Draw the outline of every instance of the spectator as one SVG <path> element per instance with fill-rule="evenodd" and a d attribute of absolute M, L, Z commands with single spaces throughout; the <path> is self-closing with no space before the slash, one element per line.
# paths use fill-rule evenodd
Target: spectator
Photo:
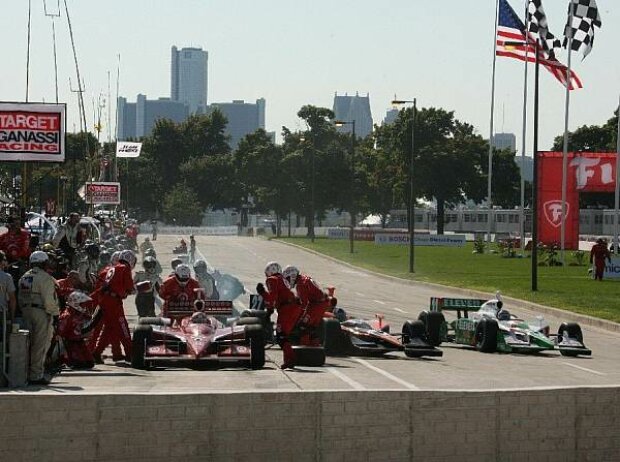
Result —
<path fill-rule="evenodd" d="M 69 219 L 65 223 L 58 227 L 57 231 L 52 241 L 53 245 L 62 249 L 66 258 L 69 260 L 69 265 L 71 269 L 75 269 L 77 265 L 76 257 L 78 248 L 82 243 L 83 236 L 81 232 L 79 223 L 81 218 L 79 213 L 74 212 L 69 215 Z"/>

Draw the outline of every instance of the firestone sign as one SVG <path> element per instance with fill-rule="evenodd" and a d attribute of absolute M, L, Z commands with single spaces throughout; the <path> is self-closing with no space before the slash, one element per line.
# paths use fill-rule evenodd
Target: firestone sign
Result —
<path fill-rule="evenodd" d="M 566 208 L 566 216 L 563 216 L 562 203 L 562 152 L 539 152 L 538 157 L 538 207 L 539 241 L 548 244 L 558 244 L 561 240 L 561 226 L 563 221 L 565 226 L 565 249 L 577 249 L 579 237 L 579 193 L 584 192 L 611 192 L 615 191 L 616 163 L 616 153 L 568 153 L 568 166 Z"/>
<path fill-rule="evenodd" d="M 65 104 L 25 103 L 0 103 L 0 161 L 26 161 L 49 162 L 65 162 L 65 129 L 66 125 L 65 112 Z"/>
<path fill-rule="evenodd" d="M 85 195 L 84 199 L 86 203 L 101 204 L 120 204 L 121 194 L 120 183 L 114 182 L 94 182 L 85 184 Z"/>

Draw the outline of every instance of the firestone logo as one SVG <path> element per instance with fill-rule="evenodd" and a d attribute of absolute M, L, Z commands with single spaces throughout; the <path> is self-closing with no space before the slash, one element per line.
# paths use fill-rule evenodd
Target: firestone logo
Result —
<path fill-rule="evenodd" d="M 554 200 L 543 203 L 543 206 L 546 220 L 554 227 L 557 228 L 561 226 L 562 222 L 562 200 Z M 569 207 L 570 205 L 567 201 L 566 206 L 566 216 L 564 219 L 569 216 Z"/>

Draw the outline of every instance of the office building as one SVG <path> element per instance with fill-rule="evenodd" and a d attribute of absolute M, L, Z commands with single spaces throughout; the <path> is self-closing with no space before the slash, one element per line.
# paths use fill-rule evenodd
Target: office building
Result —
<path fill-rule="evenodd" d="M 349 121 L 355 121 L 356 136 L 362 138 L 367 136 L 373 132 L 373 122 L 368 95 L 364 97 L 356 93 L 356 96 L 340 95 L 336 93 L 334 97 L 333 110 L 336 120 Z M 337 128 L 342 133 L 351 133 L 353 125 L 347 124 Z"/>
<path fill-rule="evenodd" d="M 117 139 L 121 140 L 136 139 L 150 135 L 158 119 L 168 119 L 179 124 L 188 118 L 188 106 L 184 103 L 173 101 L 169 98 L 160 98 L 156 100 L 148 100 L 145 95 L 139 94 L 135 103 L 128 103 L 125 97 L 118 97 L 118 116 Z"/>
<path fill-rule="evenodd" d="M 517 151 L 516 150 L 516 138 L 514 134 L 510 133 L 496 133 L 493 137 L 493 146 L 500 150 L 509 149 L 513 152 Z"/>
<path fill-rule="evenodd" d="M 179 50 L 175 45 L 171 50 L 171 90 L 170 97 L 172 101 L 184 103 L 188 106 L 190 114 L 205 114 L 207 103 L 208 73 L 208 52 L 204 51 L 200 48 L 183 48 Z"/>
<path fill-rule="evenodd" d="M 514 159 L 515 163 L 517 164 L 519 168 L 521 173 L 526 181 L 531 182 L 533 181 L 533 158 L 525 155 L 523 165 L 522 164 L 522 159 L 521 155 L 516 155 Z"/>
<path fill-rule="evenodd" d="M 256 100 L 256 104 L 247 103 L 242 100 L 234 100 L 230 103 L 213 103 L 208 106 L 207 112 L 210 113 L 217 109 L 224 114 L 228 121 L 226 131 L 226 135 L 230 136 L 229 142 L 230 148 L 235 150 L 242 138 L 258 129 L 265 129 L 265 107 L 266 103 L 264 97 Z"/>
<path fill-rule="evenodd" d="M 397 120 L 399 112 L 400 112 L 399 109 L 393 108 L 388 110 L 387 110 L 383 121 L 383 125 L 386 125 L 394 123 Z"/>

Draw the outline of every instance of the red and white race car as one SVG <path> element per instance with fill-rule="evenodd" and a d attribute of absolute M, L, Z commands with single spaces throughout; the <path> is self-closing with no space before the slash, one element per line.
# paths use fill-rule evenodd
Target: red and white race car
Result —
<path fill-rule="evenodd" d="M 169 312 L 167 317 L 141 318 L 133 333 L 132 344 L 132 367 L 144 370 L 155 363 L 184 360 L 192 362 L 207 361 L 231 362 L 249 366 L 253 369 L 263 368 L 265 361 L 265 346 L 264 329 L 260 324 L 231 322 L 229 327 L 224 324 L 225 317 L 233 315 L 233 301 L 220 301 L 198 300 L 195 309 L 188 307 L 176 307 L 174 311 Z"/>

